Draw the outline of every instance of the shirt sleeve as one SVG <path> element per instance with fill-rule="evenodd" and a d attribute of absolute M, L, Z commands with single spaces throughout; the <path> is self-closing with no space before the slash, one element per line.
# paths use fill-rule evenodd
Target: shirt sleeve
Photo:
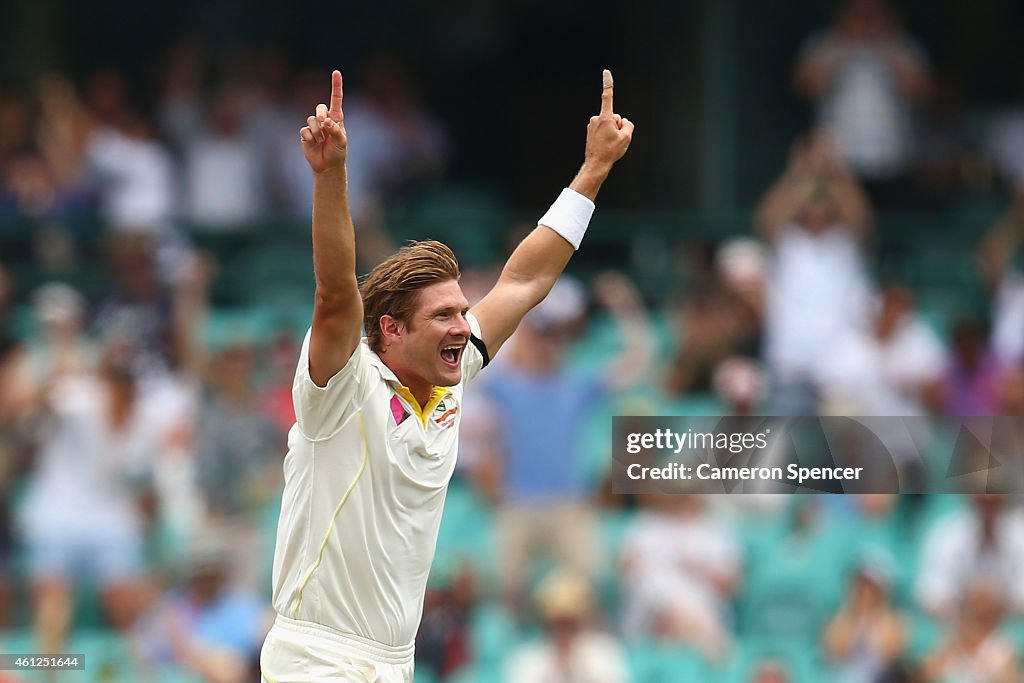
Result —
<path fill-rule="evenodd" d="M 466 317 L 471 329 L 471 339 L 462 355 L 462 383 L 466 384 L 478 374 L 489 362 L 489 355 L 483 341 L 483 337 L 479 322 L 472 313 L 467 313 Z"/>
<path fill-rule="evenodd" d="M 303 434 L 309 439 L 315 440 L 330 437 L 357 409 L 361 402 L 361 387 L 366 385 L 365 370 L 368 366 L 365 356 L 368 351 L 364 343 L 360 342 L 344 367 L 333 376 L 324 387 L 318 386 L 309 375 L 309 351 L 311 332 L 310 327 L 303 342 L 293 383 L 292 394 L 297 423 Z"/>

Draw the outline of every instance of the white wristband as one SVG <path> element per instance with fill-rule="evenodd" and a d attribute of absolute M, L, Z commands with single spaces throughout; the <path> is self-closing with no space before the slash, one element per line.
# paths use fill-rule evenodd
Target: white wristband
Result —
<path fill-rule="evenodd" d="M 574 249 L 578 249 L 589 224 L 595 208 L 595 203 L 588 198 L 570 188 L 565 188 L 548 210 L 539 220 L 537 224 L 546 226 L 565 238 L 572 245 Z"/>

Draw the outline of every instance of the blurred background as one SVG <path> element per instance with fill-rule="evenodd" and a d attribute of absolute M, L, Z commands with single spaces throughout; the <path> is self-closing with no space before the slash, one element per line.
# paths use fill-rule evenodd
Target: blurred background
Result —
<path fill-rule="evenodd" d="M 581 163 L 586 120 L 599 106 L 601 67 L 615 71 L 615 110 L 638 123 L 634 144 L 605 187 L 586 243 L 553 293 L 469 391 L 457 473 L 451 485 L 417 648 L 417 681 L 786 683 L 801 681 L 1019 682 L 1024 635 L 1024 512 L 1012 496 L 619 496 L 609 486 L 611 415 L 1024 415 L 1024 6 L 1011 0 L 704 2 L 377 2 L 306 8 L 274 2 L 85 3 L 37 0 L 0 4 L 0 645 L 6 652 L 86 652 L 87 671 L 48 675 L 0 671 L 0 680 L 255 682 L 258 651 L 270 622 L 269 581 L 297 346 L 311 315 L 310 176 L 295 133 L 328 93 L 330 68 L 344 71 L 350 190 L 363 272 L 407 238 L 444 239 L 460 257 L 471 302 L 488 290 L 506 256 Z M 1002 446 L 1019 462 L 1024 435 L 1016 432 Z"/>

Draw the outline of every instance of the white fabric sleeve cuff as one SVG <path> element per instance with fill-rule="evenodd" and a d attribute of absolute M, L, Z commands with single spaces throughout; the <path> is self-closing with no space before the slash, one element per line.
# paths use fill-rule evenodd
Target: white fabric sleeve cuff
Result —
<path fill-rule="evenodd" d="M 574 248 L 578 250 L 595 209 L 595 203 L 588 198 L 570 188 L 565 188 L 548 210 L 539 220 L 537 224 L 546 226 L 565 238 Z"/>

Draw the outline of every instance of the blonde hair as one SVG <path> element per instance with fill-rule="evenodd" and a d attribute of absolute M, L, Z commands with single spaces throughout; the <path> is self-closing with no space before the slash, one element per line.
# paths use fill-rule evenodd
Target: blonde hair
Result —
<path fill-rule="evenodd" d="M 413 241 L 373 268 L 363 281 L 360 288 L 364 311 L 364 325 L 370 348 L 377 352 L 383 351 L 383 341 L 380 328 L 381 316 L 388 315 L 406 324 L 417 303 L 419 290 L 434 284 L 459 279 L 460 273 L 458 262 L 450 248 L 438 241 Z"/>

